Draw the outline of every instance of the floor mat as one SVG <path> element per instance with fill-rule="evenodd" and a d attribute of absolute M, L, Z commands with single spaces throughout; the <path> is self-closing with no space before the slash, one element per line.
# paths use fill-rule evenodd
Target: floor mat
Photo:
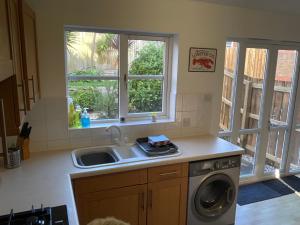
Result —
<path fill-rule="evenodd" d="M 239 188 L 238 198 L 237 201 L 240 206 L 245 205 L 274 198 L 294 193 L 294 191 L 288 187 L 283 183 L 279 180 L 275 179 L 273 180 L 265 181 L 247 185 L 241 186 Z M 299 180 L 299 189 L 300 187 L 300 178 Z"/>
<path fill-rule="evenodd" d="M 294 189 L 299 192 L 300 192 L 300 178 L 295 176 L 286 176 L 288 177 L 284 177 L 281 179 Z"/>

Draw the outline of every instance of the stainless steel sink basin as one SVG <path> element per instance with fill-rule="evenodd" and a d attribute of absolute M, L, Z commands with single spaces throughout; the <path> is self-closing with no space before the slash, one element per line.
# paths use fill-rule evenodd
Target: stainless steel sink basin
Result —
<path fill-rule="evenodd" d="M 113 163 L 119 161 L 119 160 L 116 155 L 112 152 L 90 152 L 92 153 L 88 153 L 84 154 L 77 158 L 78 164 L 82 166 L 87 166 L 100 165 L 104 164 Z"/>
<path fill-rule="evenodd" d="M 115 150 L 110 147 L 95 147 L 93 148 L 87 148 L 74 150 L 72 154 L 73 160 L 76 166 L 79 167 L 83 168 L 87 168 L 104 165 L 108 165 L 116 163 L 116 162 L 120 161 L 120 158 Z"/>

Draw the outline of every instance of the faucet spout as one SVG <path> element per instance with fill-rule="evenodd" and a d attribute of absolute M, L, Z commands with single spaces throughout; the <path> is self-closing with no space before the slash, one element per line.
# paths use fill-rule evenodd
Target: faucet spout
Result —
<path fill-rule="evenodd" d="M 114 129 L 118 131 L 119 137 L 116 139 L 118 139 L 117 144 L 120 145 L 124 144 L 124 139 L 123 134 L 119 126 L 115 125 L 112 125 L 110 126 L 105 129 L 107 133 L 108 132 L 111 132 L 111 135 L 113 135 L 112 130 Z"/>

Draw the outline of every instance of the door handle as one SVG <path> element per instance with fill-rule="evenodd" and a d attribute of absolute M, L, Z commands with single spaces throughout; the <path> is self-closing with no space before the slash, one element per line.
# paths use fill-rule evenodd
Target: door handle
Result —
<path fill-rule="evenodd" d="M 174 172 L 169 172 L 158 174 L 161 176 L 169 176 L 176 175 L 178 171 L 172 171 Z"/>
<path fill-rule="evenodd" d="M 142 192 L 140 194 L 141 208 L 144 212 L 145 209 L 145 194 L 146 193 Z"/>
<path fill-rule="evenodd" d="M 34 79 L 32 75 L 32 78 L 31 78 L 27 80 L 32 82 L 32 86 L 33 98 L 32 99 L 35 104 L 36 101 L 35 96 L 35 92 Z"/>
<path fill-rule="evenodd" d="M 152 190 L 149 190 L 148 195 L 149 202 L 148 200 L 149 204 L 148 206 L 150 210 L 151 208 L 152 210 Z"/>

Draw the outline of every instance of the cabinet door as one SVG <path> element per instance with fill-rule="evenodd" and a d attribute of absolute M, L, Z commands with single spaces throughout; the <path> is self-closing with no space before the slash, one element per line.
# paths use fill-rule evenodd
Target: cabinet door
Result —
<path fill-rule="evenodd" d="M 6 128 L 6 132 L 7 136 L 17 135 L 19 132 L 20 120 L 19 115 L 18 98 L 17 91 L 16 76 L 14 75 L 0 82 L 0 98 L 3 99 Z"/>
<path fill-rule="evenodd" d="M 19 109 L 21 121 L 22 121 L 26 113 L 26 109 L 25 92 L 25 84 L 23 76 L 22 55 L 21 50 L 20 29 L 19 17 L 19 13 L 18 0 L 9 0 L 8 2 L 10 27 L 11 35 L 12 50 L 13 58 L 13 64 L 14 74 L 16 75 L 18 94 Z"/>
<path fill-rule="evenodd" d="M 21 29 L 21 37 L 23 58 L 24 76 L 25 80 L 26 80 L 25 84 L 26 90 L 26 99 L 30 110 L 34 103 L 39 100 L 40 95 L 38 67 L 37 43 L 36 36 L 36 25 L 35 14 L 32 10 L 26 3 L 25 1 L 20 1 L 21 3 L 20 7 L 21 7 L 20 13 Z"/>
<path fill-rule="evenodd" d="M 80 195 L 76 196 L 76 202 L 78 215 L 80 224 L 84 225 L 96 218 L 100 218 L 113 217 L 122 221 L 130 223 L 130 225 L 146 225 L 146 203 L 147 185 L 137 185 L 128 187 L 120 188 L 97 192 L 85 194 Z"/>
<path fill-rule="evenodd" d="M 186 225 L 187 192 L 187 188 L 188 178 L 186 177 L 169 180 L 165 181 L 150 183 L 148 185 L 148 208 L 147 225 Z"/>
<path fill-rule="evenodd" d="M 6 0 L 0 0 L 0 81 L 4 80 L 10 76 L 14 75 L 13 74 L 12 54 L 11 52 L 10 45 L 11 47 L 10 41 L 9 26 L 7 10 L 8 9 Z"/>

